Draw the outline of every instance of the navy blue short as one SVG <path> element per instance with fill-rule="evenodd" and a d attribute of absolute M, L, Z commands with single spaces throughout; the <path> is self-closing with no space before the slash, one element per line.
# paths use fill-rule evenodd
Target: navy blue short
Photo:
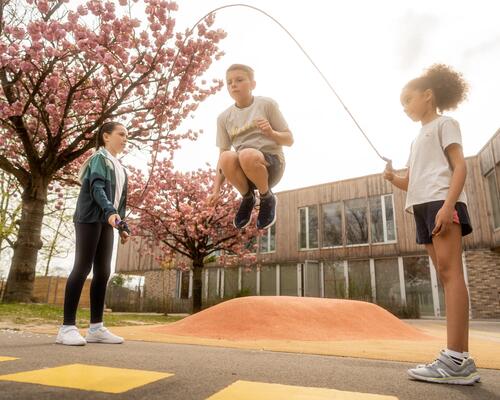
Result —
<path fill-rule="evenodd" d="M 264 157 L 267 164 L 268 178 L 268 184 L 270 189 L 276 185 L 281 179 L 283 175 L 285 166 L 277 155 L 263 152 Z M 255 184 L 248 179 L 250 190 L 257 190 Z"/>
<path fill-rule="evenodd" d="M 438 212 L 442 207 L 445 201 L 433 201 L 427 203 L 419 204 L 413 206 L 414 216 L 416 224 L 416 242 L 419 244 L 432 244 L 432 232 L 435 227 L 435 219 Z M 463 237 L 469 234 L 473 231 L 466 204 L 461 202 L 457 202 L 455 208 L 454 223 L 460 224 Z"/>

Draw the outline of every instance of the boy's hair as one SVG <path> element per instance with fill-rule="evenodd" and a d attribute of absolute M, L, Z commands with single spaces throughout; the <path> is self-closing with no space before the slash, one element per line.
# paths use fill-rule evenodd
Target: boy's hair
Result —
<path fill-rule="evenodd" d="M 252 82 L 254 79 L 254 70 L 249 66 L 242 64 L 233 64 L 226 70 L 226 74 L 231 71 L 238 70 L 245 71 Z"/>
<path fill-rule="evenodd" d="M 468 84 L 464 79 L 461 73 L 454 70 L 449 66 L 442 64 L 434 64 L 425 70 L 423 74 L 419 77 L 414 79 L 407 83 L 406 87 L 413 89 L 423 90 L 431 89 L 434 95 L 435 102 L 437 109 L 441 112 L 454 109 L 463 101 L 466 99 L 469 88 Z"/>

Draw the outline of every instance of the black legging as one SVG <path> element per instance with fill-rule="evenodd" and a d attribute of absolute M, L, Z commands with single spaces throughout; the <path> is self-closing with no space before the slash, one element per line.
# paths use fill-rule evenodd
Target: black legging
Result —
<path fill-rule="evenodd" d="M 66 285 L 64 307 L 64 325 L 75 325 L 77 308 L 85 281 L 93 266 L 93 276 L 90 289 L 91 323 L 97 323 L 102 322 L 103 316 L 105 296 L 107 283 L 110 275 L 110 268 L 113 246 L 113 229 L 108 223 L 75 223 L 76 239 L 76 249 L 74 266 Z"/>

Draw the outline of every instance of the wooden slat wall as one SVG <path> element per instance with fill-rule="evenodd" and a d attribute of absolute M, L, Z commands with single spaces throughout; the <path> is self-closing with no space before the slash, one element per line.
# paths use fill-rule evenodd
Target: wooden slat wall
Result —
<path fill-rule="evenodd" d="M 479 159 L 475 157 L 467 160 L 468 173 L 465 187 L 468 203 L 468 209 L 473 228 L 473 233 L 465 238 L 464 245 L 465 249 L 493 247 L 493 234 L 492 220 L 488 206 L 487 198 L 488 194 L 486 186 L 486 182 L 481 173 Z"/>
<path fill-rule="evenodd" d="M 116 273 L 142 274 L 146 271 L 158 270 L 162 268 L 159 261 L 161 254 L 160 247 L 155 247 L 152 251 L 147 237 L 135 237 L 124 244 L 119 243 L 118 248 L 116 264 Z"/>
<path fill-rule="evenodd" d="M 160 268 L 155 256 L 159 254 L 157 247 L 152 254 L 145 237 L 136 237 L 123 244 L 119 243 L 116 264 L 116 272 L 123 273 L 141 273 L 145 271 L 154 270 Z"/>
<path fill-rule="evenodd" d="M 60 305 L 64 305 L 65 290 L 67 281 L 67 277 L 49 276 L 50 277 L 40 276 L 35 278 L 34 286 L 32 295 L 36 301 L 40 303 Z M 81 297 L 79 303 L 80 307 L 88 308 L 90 305 L 90 293 L 91 279 L 86 279 L 82 291 Z"/>
<path fill-rule="evenodd" d="M 492 138 L 480 151 L 476 160 L 478 169 L 477 176 L 481 178 L 480 187 L 477 188 L 483 193 L 487 211 L 483 218 L 487 219 L 488 225 L 484 225 L 486 230 L 486 226 L 489 226 L 489 230 L 491 233 L 492 247 L 498 251 L 500 251 L 500 229 L 494 230 L 494 225 L 493 221 L 491 200 L 489 197 L 489 190 L 487 186 L 486 179 L 482 176 L 483 171 L 481 168 L 481 160 L 487 158 L 491 158 L 492 162 L 490 166 L 494 166 L 497 180 L 497 182 L 500 186 L 500 130 L 499 128 Z"/>

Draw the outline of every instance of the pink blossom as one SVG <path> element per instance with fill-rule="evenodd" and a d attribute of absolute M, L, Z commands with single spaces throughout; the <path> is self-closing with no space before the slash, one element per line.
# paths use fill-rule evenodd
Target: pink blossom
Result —
<path fill-rule="evenodd" d="M 32 71 L 34 68 L 32 64 L 26 61 L 22 61 L 24 62 L 21 62 L 20 69 L 24 72 L 26 73 Z"/>
<path fill-rule="evenodd" d="M 80 5 L 77 7 L 77 11 L 79 15 L 84 16 L 88 14 L 88 10 L 82 5 Z"/>
<path fill-rule="evenodd" d="M 49 10 L 49 6 L 47 1 L 43 0 L 40 0 L 37 2 L 37 6 L 40 12 L 43 13 L 47 13 Z"/>

